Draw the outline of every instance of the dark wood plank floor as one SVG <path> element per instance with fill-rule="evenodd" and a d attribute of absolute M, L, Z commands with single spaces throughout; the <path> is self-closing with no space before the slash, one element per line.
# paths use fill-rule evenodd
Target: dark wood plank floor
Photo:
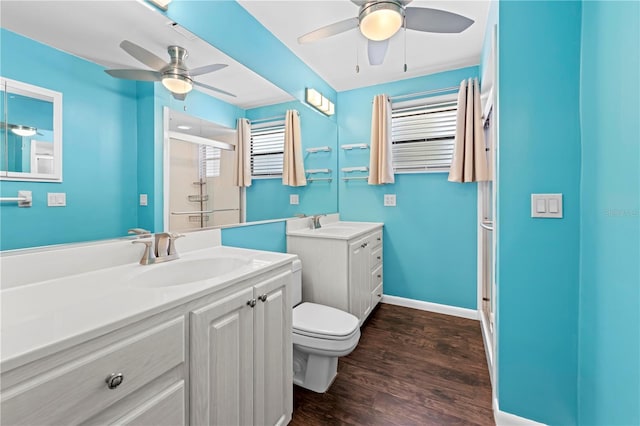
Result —
<path fill-rule="evenodd" d="M 294 386 L 294 411 L 291 425 L 326 425 L 330 424 L 369 425 L 493 425 L 491 387 L 479 322 L 471 320 L 385 304 L 381 304 L 363 327 L 360 343 L 353 353 L 339 359 L 338 376 L 327 393 L 319 394 Z"/>

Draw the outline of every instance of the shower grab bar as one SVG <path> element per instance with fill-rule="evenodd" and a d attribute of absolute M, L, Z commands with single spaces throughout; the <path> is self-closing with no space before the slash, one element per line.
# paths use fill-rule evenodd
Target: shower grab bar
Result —
<path fill-rule="evenodd" d="M 170 213 L 173 215 L 186 215 L 205 214 L 210 214 L 215 212 L 232 211 L 237 211 L 240 209 L 217 209 L 213 210 L 193 211 L 172 212 Z"/>

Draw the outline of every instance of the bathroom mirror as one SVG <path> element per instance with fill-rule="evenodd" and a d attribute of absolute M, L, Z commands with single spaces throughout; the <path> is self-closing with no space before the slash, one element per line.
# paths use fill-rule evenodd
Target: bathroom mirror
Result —
<path fill-rule="evenodd" d="M 62 181 L 62 94 L 54 91 L 6 78 L 0 77 L 0 115 L 1 119 L 0 162 L 0 179 L 26 181 Z"/>

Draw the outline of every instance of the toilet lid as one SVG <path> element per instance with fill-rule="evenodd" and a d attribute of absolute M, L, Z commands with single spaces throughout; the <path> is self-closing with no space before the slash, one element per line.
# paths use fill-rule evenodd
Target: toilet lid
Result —
<path fill-rule="evenodd" d="M 325 337 L 329 339 L 339 337 L 343 337 L 351 335 L 359 327 L 359 320 L 353 315 L 343 311 L 328 306 L 305 302 L 297 306 L 293 310 L 293 328 L 295 332 L 312 336 Z"/>

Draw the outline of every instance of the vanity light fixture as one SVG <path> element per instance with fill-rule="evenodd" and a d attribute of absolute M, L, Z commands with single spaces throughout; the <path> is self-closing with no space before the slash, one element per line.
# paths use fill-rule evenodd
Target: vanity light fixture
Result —
<path fill-rule="evenodd" d="M 385 40 L 393 36 L 400 28 L 403 22 L 403 9 L 401 4 L 396 1 L 385 1 L 375 3 L 368 7 L 364 7 L 359 14 L 360 22 L 359 28 L 362 34 L 367 38 L 374 41 L 380 41 Z"/>
<path fill-rule="evenodd" d="M 316 90 L 312 88 L 306 88 L 306 102 L 315 108 L 319 111 L 327 115 L 334 115 L 335 111 L 335 107 L 333 103 Z"/>
<path fill-rule="evenodd" d="M 173 0 L 148 0 L 148 1 L 156 6 L 161 9 L 166 11 L 168 8 L 169 3 Z"/>
<path fill-rule="evenodd" d="M 37 133 L 37 129 L 33 127 L 26 126 L 20 125 L 10 125 L 9 127 L 12 133 L 22 137 L 27 137 L 35 135 Z"/>

